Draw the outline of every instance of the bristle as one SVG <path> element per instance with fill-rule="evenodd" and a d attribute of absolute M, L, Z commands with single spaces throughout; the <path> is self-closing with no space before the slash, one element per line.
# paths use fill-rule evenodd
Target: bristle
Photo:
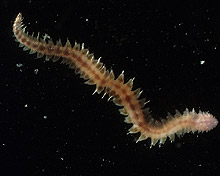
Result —
<path fill-rule="evenodd" d="M 129 116 L 125 117 L 125 118 L 124 122 L 129 124 L 132 123 L 131 118 L 132 117 Z"/>
<path fill-rule="evenodd" d="M 109 97 L 111 97 L 117 94 L 116 93 L 114 90 L 111 90 L 109 94 Z"/>
<path fill-rule="evenodd" d="M 37 41 L 39 41 L 40 33 L 38 31 L 38 34 L 36 38 Z"/>
<path fill-rule="evenodd" d="M 96 66 L 97 69 L 100 69 L 103 65 L 103 63 L 97 63 Z"/>
<path fill-rule="evenodd" d="M 78 51 L 80 50 L 80 45 L 76 43 L 75 44 L 73 48 L 74 49 Z"/>
<path fill-rule="evenodd" d="M 63 58 L 61 62 L 63 64 L 64 64 L 68 65 L 71 61 L 69 59 L 65 58 Z"/>
<path fill-rule="evenodd" d="M 117 80 L 123 84 L 124 82 L 124 71 L 122 71 L 122 72 L 117 79 Z"/>
<path fill-rule="evenodd" d="M 189 109 L 187 107 L 183 114 L 186 115 L 190 114 L 189 113 Z"/>
<path fill-rule="evenodd" d="M 46 55 L 45 60 L 48 61 L 52 58 L 52 55 Z"/>
<path fill-rule="evenodd" d="M 70 47 L 71 48 L 72 47 L 70 41 L 69 42 L 68 37 L 65 45 L 65 47 Z"/>
<path fill-rule="evenodd" d="M 27 26 L 25 26 L 22 28 L 22 31 L 24 34 Z"/>
<path fill-rule="evenodd" d="M 87 49 L 82 49 L 81 52 L 82 54 L 87 56 L 89 54 L 89 50 Z"/>
<path fill-rule="evenodd" d="M 95 65 L 98 63 L 98 60 L 94 59 L 93 61 L 92 59 L 92 64 Z"/>
<path fill-rule="evenodd" d="M 175 110 L 176 114 L 175 115 L 176 118 L 181 116 L 182 114 L 177 110 Z"/>
<path fill-rule="evenodd" d="M 89 80 L 84 83 L 90 85 L 95 85 L 95 82 L 91 79 L 89 79 Z"/>
<path fill-rule="evenodd" d="M 120 114 L 124 115 L 128 115 L 128 112 L 124 109 L 126 108 L 123 108 L 119 109 Z"/>
<path fill-rule="evenodd" d="M 109 77 L 109 71 L 107 70 L 104 75 L 105 78 Z"/>
<path fill-rule="evenodd" d="M 45 54 L 37 53 L 37 58 L 42 58 L 44 55 Z"/>
<path fill-rule="evenodd" d="M 83 78 L 84 79 L 86 74 L 85 71 L 82 71 L 80 77 L 81 78 Z"/>
<path fill-rule="evenodd" d="M 160 119 L 160 120 L 163 126 L 164 125 L 168 122 L 167 121 L 166 119 Z"/>
<path fill-rule="evenodd" d="M 129 133 L 133 134 L 134 133 L 138 133 L 139 131 L 137 128 L 137 126 L 136 128 L 134 124 L 129 130 Z"/>
<path fill-rule="evenodd" d="M 145 106 L 146 102 L 146 98 L 142 98 L 144 99 L 139 100 L 140 107 L 143 108 Z"/>
<path fill-rule="evenodd" d="M 123 106 L 122 103 L 121 99 L 119 98 L 114 98 L 113 101 L 115 104 L 115 105 L 119 106 Z"/>
<path fill-rule="evenodd" d="M 103 67 L 101 67 L 100 71 L 103 75 L 106 71 L 106 67 L 104 65 Z"/>
<path fill-rule="evenodd" d="M 105 87 L 104 93 L 102 97 L 102 100 L 105 96 L 105 95 L 109 93 L 110 89 L 107 87 Z"/>
<path fill-rule="evenodd" d="M 94 56 L 94 54 L 92 53 L 87 56 L 88 58 L 88 60 L 93 60 Z"/>
<path fill-rule="evenodd" d="M 142 111 L 146 119 L 150 114 L 150 108 L 149 107 L 142 110 Z"/>
<path fill-rule="evenodd" d="M 75 70 L 75 74 L 80 74 L 81 72 L 80 68 L 76 68 Z"/>
<path fill-rule="evenodd" d="M 29 54 L 33 54 L 37 52 L 36 51 L 31 49 L 29 52 Z"/>
<path fill-rule="evenodd" d="M 74 69 L 76 68 L 76 66 L 74 62 L 73 62 L 69 64 L 69 68 Z"/>
<path fill-rule="evenodd" d="M 149 147 L 153 147 L 152 146 L 156 145 L 156 143 L 157 143 L 159 139 L 155 138 L 151 138 L 151 146 Z"/>
<path fill-rule="evenodd" d="M 56 40 L 56 46 L 62 46 L 61 40 L 60 38 L 57 42 Z"/>
<path fill-rule="evenodd" d="M 174 118 L 168 111 L 167 115 L 168 113 L 167 118 L 167 120 L 170 121 L 174 119 Z"/>
<path fill-rule="evenodd" d="M 169 137 L 172 143 L 173 142 L 175 141 L 175 134 L 171 134 L 167 137 Z"/>
<path fill-rule="evenodd" d="M 133 80 L 135 79 L 130 79 L 126 84 L 131 90 L 133 87 Z"/>
<path fill-rule="evenodd" d="M 104 89 L 104 87 L 102 86 L 97 86 L 96 90 L 97 89 L 96 93 L 97 92 L 99 95 Z"/>
<path fill-rule="evenodd" d="M 109 77 L 114 80 L 115 78 L 115 76 L 113 70 L 111 70 L 109 74 Z"/>
<path fill-rule="evenodd" d="M 141 134 L 137 140 L 136 143 L 137 143 L 141 141 L 148 139 L 147 138 L 145 135 Z"/>
<path fill-rule="evenodd" d="M 134 92 L 134 96 L 138 99 L 140 96 L 142 92 L 140 88 L 139 88 L 134 91 L 132 92 Z"/>
<path fill-rule="evenodd" d="M 99 64 L 102 57 L 99 57 L 98 60 L 97 64 L 98 62 Z"/>
<path fill-rule="evenodd" d="M 54 56 L 52 59 L 53 62 L 55 62 L 59 60 L 60 58 L 60 56 Z"/>
<path fill-rule="evenodd" d="M 167 138 L 168 137 L 164 137 L 160 139 L 160 144 L 164 144 Z"/>
<path fill-rule="evenodd" d="M 29 48 L 25 46 L 23 47 L 23 51 L 25 51 L 29 50 Z"/>
<path fill-rule="evenodd" d="M 84 50 L 84 43 L 82 43 L 81 46 L 81 50 Z"/>
<path fill-rule="evenodd" d="M 25 46 L 21 43 L 19 43 L 19 47 L 23 47 Z"/>

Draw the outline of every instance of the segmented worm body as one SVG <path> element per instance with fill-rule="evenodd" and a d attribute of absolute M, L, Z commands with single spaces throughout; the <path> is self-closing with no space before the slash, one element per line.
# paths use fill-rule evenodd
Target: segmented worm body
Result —
<path fill-rule="evenodd" d="M 46 35 L 42 38 L 32 36 L 25 32 L 25 28 L 22 23 L 22 16 L 20 12 L 14 21 L 13 28 L 14 35 L 19 43 L 23 50 L 30 50 L 30 54 L 37 53 L 38 58 L 45 56 L 46 60 L 58 61 L 62 57 L 62 62 L 70 66 L 68 67 L 75 69 L 76 73 L 86 80 L 86 84 L 92 85 L 96 85 L 95 92 L 99 93 L 104 92 L 103 98 L 107 94 L 109 95 L 109 99 L 112 99 L 115 104 L 123 107 L 119 110 L 122 115 L 125 115 L 125 122 L 133 124 L 128 133 L 136 133 L 140 132 L 140 135 L 136 142 L 151 138 L 151 147 L 155 145 L 159 140 L 159 145 L 163 144 L 166 140 L 168 136 L 172 142 L 175 138 L 175 134 L 182 135 L 186 133 L 198 131 L 199 132 L 208 131 L 214 128 L 218 122 L 216 118 L 211 114 L 207 112 L 195 112 L 194 109 L 190 112 L 187 108 L 181 115 L 177 110 L 175 116 L 168 115 L 166 119 L 160 121 L 152 119 L 149 108 L 145 108 L 146 100 L 144 99 L 139 99 L 142 92 L 140 89 L 132 90 L 133 86 L 133 79 L 130 79 L 128 82 L 124 83 L 124 72 L 122 72 L 116 79 L 112 70 L 106 70 L 106 68 L 100 60 L 101 59 L 96 60 L 93 54 L 89 54 L 88 50 L 84 48 L 84 44 L 80 45 L 77 43 L 72 47 L 68 39 L 64 47 L 59 39 L 55 45 L 52 40 Z"/>

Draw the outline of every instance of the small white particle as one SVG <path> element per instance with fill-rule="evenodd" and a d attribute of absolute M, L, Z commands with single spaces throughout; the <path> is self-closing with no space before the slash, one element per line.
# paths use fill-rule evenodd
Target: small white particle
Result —
<path fill-rule="evenodd" d="M 84 20 L 87 22 L 90 20 L 86 19 Z"/>
<path fill-rule="evenodd" d="M 199 62 L 201 63 L 200 64 L 202 65 L 206 62 L 203 60 Z"/>
<path fill-rule="evenodd" d="M 21 67 L 24 65 L 20 63 L 15 65 L 20 68 Z"/>
<path fill-rule="evenodd" d="M 26 104 L 23 106 L 26 108 L 29 106 Z"/>
<path fill-rule="evenodd" d="M 47 119 L 47 116 L 43 116 L 44 119 Z"/>
<path fill-rule="evenodd" d="M 40 70 L 36 69 L 34 71 L 35 74 L 38 74 L 38 71 Z"/>
<path fill-rule="evenodd" d="M 63 158 L 59 158 L 63 161 L 65 159 Z"/>

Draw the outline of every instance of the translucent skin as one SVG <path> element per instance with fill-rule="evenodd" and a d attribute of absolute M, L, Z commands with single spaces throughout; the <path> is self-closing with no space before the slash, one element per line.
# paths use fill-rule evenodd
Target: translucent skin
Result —
<path fill-rule="evenodd" d="M 216 127 L 218 123 L 218 120 L 215 118 L 214 117 L 212 114 L 206 112 L 204 113 L 205 112 L 201 112 L 195 116 L 194 119 L 195 125 L 195 129 L 202 132 L 205 131 L 207 132 L 208 131 Z"/>
<path fill-rule="evenodd" d="M 125 115 L 125 122 L 133 124 L 133 126 L 129 129 L 129 133 L 136 133 L 140 132 L 140 136 L 137 142 L 150 138 L 151 140 L 151 146 L 155 145 L 159 141 L 160 145 L 164 143 L 168 136 L 173 142 L 175 138 L 175 134 L 180 135 L 191 132 L 200 131 L 198 132 L 208 131 L 214 128 L 218 123 L 214 116 L 207 112 L 202 112 L 196 113 L 194 110 L 190 111 L 188 109 L 182 114 L 177 111 L 174 116 L 168 114 L 167 119 L 160 121 L 155 121 L 151 116 L 149 108 L 144 108 L 146 103 L 146 99 L 139 99 L 141 93 L 140 89 L 132 90 L 133 86 L 133 79 L 131 79 L 126 83 L 124 83 L 124 73 L 123 71 L 116 80 L 112 70 L 108 71 L 100 60 L 101 59 L 95 60 L 93 54 L 89 54 L 88 50 L 84 48 L 84 44 L 80 47 L 76 42 L 73 48 L 68 39 L 64 47 L 59 40 L 55 45 L 50 38 L 47 43 L 48 35 L 45 35 L 43 39 L 39 39 L 39 34 L 36 39 L 33 35 L 31 36 L 26 33 L 22 23 L 22 16 L 20 12 L 14 21 L 13 28 L 14 35 L 24 50 L 30 50 L 30 54 L 37 53 L 37 57 L 39 58 L 45 55 L 47 60 L 57 61 L 60 57 L 63 59 L 61 63 L 65 63 L 71 68 L 75 69 L 75 72 L 81 75 L 81 77 L 88 81 L 85 83 L 91 85 L 96 85 L 95 92 L 100 93 L 104 91 L 103 97 L 108 94 L 110 100 L 112 97 L 114 104 L 124 107 L 119 110 L 122 115 Z"/>

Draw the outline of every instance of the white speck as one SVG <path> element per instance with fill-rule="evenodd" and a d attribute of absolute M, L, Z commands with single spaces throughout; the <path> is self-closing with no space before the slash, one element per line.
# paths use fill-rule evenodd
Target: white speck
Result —
<path fill-rule="evenodd" d="M 24 65 L 20 63 L 15 65 L 20 68 L 21 67 Z"/>
<path fill-rule="evenodd" d="M 202 65 L 206 62 L 203 60 L 199 62 L 201 63 L 200 64 Z"/>
<path fill-rule="evenodd" d="M 84 20 L 87 22 L 90 20 L 86 19 Z"/>
<path fill-rule="evenodd" d="M 2 145 L 5 146 L 4 142 Z"/>
<path fill-rule="evenodd" d="M 38 71 L 40 70 L 36 69 L 34 71 L 35 74 L 38 74 Z"/>
<path fill-rule="evenodd" d="M 43 116 L 44 119 L 47 119 L 47 116 Z"/>
<path fill-rule="evenodd" d="M 23 106 L 26 108 L 29 106 L 26 104 Z"/>
<path fill-rule="evenodd" d="M 65 159 L 63 158 L 59 158 L 63 161 Z"/>

